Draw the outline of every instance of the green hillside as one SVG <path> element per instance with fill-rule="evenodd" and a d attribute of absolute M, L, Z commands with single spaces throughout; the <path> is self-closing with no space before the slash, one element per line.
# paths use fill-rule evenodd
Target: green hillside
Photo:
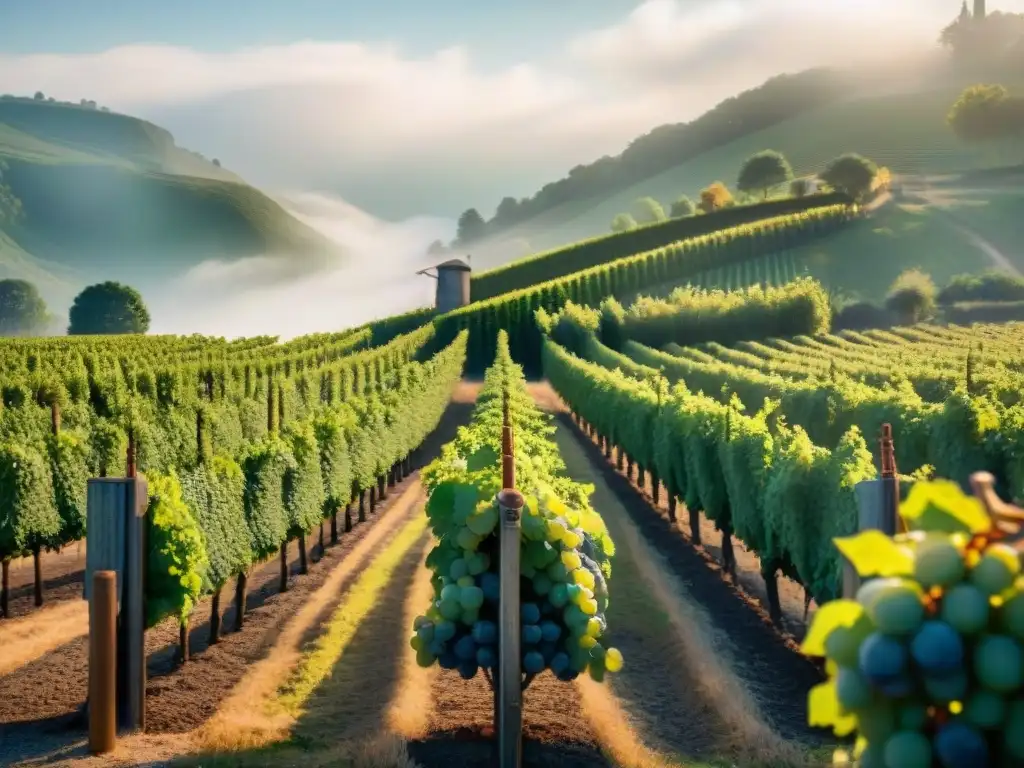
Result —
<path fill-rule="evenodd" d="M 261 254 L 287 260 L 296 274 L 307 273 L 338 257 L 337 249 L 330 241 L 289 214 L 280 205 L 227 170 L 194 153 L 176 146 L 169 132 L 140 119 L 81 106 L 26 99 L 0 98 L 0 159 L 6 166 L 2 178 L 22 204 L 24 216 L 15 223 L 0 224 L 0 277 L 20 277 L 34 281 L 49 301 L 65 305 L 68 292 L 91 280 L 115 278 L 144 287 L 155 286 L 208 259 L 232 260 Z"/>
<path fill-rule="evenodd" d="M 570 200 L 502 233 L 502 239 L 526 238 L 535 251 L 605 233 L 615 215 L 629 210 L 637 198 L 651 196 L 667 205 L 683 193 L 694 199 L 703 187 L 717 179 L 732 187 L 744 160 L 757 151 L 770 148 L 784 153 L 799 176 L 821 170 L 826 162 L 844 152 L 858 152 L 891 169 L 895 173 L 948 173 L 1018 162 L 1024 154 L 1024 138 L 1011 147 L 981 148 L 960 142 L 947 127 L 944 117 L 963 87 L 956 85 L 928 92 L 892 95 L 841 101 L 802 114 L 709 151 L 609 196 Z"/>

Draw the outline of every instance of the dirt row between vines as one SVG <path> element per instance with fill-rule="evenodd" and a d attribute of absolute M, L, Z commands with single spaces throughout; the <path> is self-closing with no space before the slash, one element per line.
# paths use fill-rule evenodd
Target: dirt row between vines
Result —
<path fill-rule="evenodd" d="M 247 668 L 265 658 L 289 622 L 347 561 L 364 540 L 377 546 L 390 532 L 378 526 L 395 504 L 403 504 L 406 512 L 414 507 L 419 489 L 417 470 L 392 490 L 365 523 L 355 524 L 351 532 L 340 534 L 338 545 L 327 547 L 321 557 L 314 537 L 308 575 L 298 576 L 298 558 L 293 545 L 289 590 L 279 593 L 279 563 L 275 560 L 259 566 L 250 576 L 245 626 L 242 632 L 225 631 L 220 643 L 207 647 L 210 600 L 203 599 L 194 613 L 190 636 L 194 660 L 183 666 L 176 665 L 178 623 L 170 618 L 147 632 L 147 734 L 180 734 L 192 731 L 210 719 L 245 675 Z M 87 728 L 83 712 L 87 689 L 87 619 L 82 616 L 81 636 L 0 675 L 0 766 L 65 751 L 81 755 Z M 459 385 L 441 423 L 415 455 L 417 468 L 437 455 L 442 445 L 453 438 L 458 427 L 467 422 L 478 386 Z M 28 622 L 45 620 L 49 611 L 39 611 L 37 620 L 30 615 L 11 623 L 9 632 L 32 636 L 26 629 Z M 328 613 L 344 595 L 344 590 L 358 574 L 358 569 L 320 610 Z M 223 628 L 234 626 L 234 609 L 225 594 Z M 356 568 L 363 568 L 372 558 L 372 550 L 363 552 Z M 398 525 L 397 517 L 388 526 Z"/>

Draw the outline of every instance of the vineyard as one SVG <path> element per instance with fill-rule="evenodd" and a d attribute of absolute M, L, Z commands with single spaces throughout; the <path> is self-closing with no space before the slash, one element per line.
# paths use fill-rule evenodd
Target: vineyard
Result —
<path fill-rule="evenodd" d="M 5 340 L 0 346 L 0 646 L 0 763 L 215 765 L 226 751 L 238 765 L 484 765 L 508 745 L 508 712 L 516 712 L 524 766 L 823 765 L 839 739 L 858 731 L 862 765 L 967 767 L 1022 752 L 999 728 L 1020 720 L 1004 699 L 1020 692 L 1018 619 L 982 643 L 972 676 L 960 661 L 988 620 L 986 598 L 1016 600 L 1018 561 L 991 543 L 1005 537 L 958 488 L 991 472 L 989 499 L 1024 497 L 1024 322 L 832 332 L 829 296 L 818 282 L 794 275 L 793 248 L 841 228 L 856 213 L 843 203 L 730 227 L 619 258 L 583 250 L 577 270 L 442 314 L 420 310 L 346 331 L 297 338 L 85 337 Z M 82 554 L 110 548 L 92 529 L 91 478 L 136 478 L 146 482 L 143 645 L 145 724 L 98 763 L 85 762 L 92 654 Z M 863 527 L 863 488 L 890 472 L 907 527 L 953 534 L 945 544 L 900 532 L 895 549 Z M 946 725 L 972 685 L 984 695 L 950 737 Z M 898 722 L 893 714 L 911 693 L 940 707 Z M 860 578 L 885 577 L 850 591 L 850 566 Z M 659 298 L 650 288 L 686 282 Z M 542 259 L 531 270 L 562 269 Z"/>

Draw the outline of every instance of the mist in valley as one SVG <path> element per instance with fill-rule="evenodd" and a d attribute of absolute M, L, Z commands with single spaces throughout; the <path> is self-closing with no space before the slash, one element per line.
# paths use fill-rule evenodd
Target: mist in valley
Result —
<path fill-rule="evenodd" d="M 338 262 L 322 270 L 298 276 L 289 275 L 289 254 L 269 254 L 227 262 L 216 260 L 203 261 L 170 284 L 162 287 L 154 286 L 144 296 L 152 314 L 151 333 L 198 333 L 228 337 L 275 334 L 285 340 L 305 333 L 336 330 L 434 303 L 434 280 L 414 273 L 438 261 L 426 254 L 427 245 L 435 239 L 450 240 L 455 233 L 454 221 L 432 217 L 415 217 L 399 222 L 383 221 L 339 199 L 318 193 L 291 193 L 276 197 L 292 214 L 338 244 L 343 254 Z"/>

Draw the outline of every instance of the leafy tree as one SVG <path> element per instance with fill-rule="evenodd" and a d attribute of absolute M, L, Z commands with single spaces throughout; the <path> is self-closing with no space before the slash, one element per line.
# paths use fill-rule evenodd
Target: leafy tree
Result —
<path fill-rule="evenodd" d="M 427 251 L 428 255 L 433 256 L 440 256 L 447 253 L 447 249 L 441 240 L 435 240 L 428 246 Z"/>
<path fill-rule="evenodd" d="M 140 294 L 135 289 L 117 282 L 108 281 L 87 287 L 76 297 L 70 310 L 68 333 L 72 335 L 93 334 L 124 334 L 147 333 L 150 323 L 150 316 Z"/>
<path fill-rule="evenodd" d="M 986 142 L 1007 138 L 1024 130 L 1024 110 L 1021 105 L 1024 100 L 1011 98 L 1006 88 L 1001 85 L 978 84 L 971 86 L 964 90 L 953 105 L 947 116 L 947 122 L 959 139 L 969 142 Z"/>
<path fill-rule="evenodd" d="M 510 196 L 507 196 L 502 199 L 497 207 L 495 215 L 490 223 L 496 227 L 502 227 L 509 226 L 515 223 L 518 217 L 519 208 L 519 204 L 516 199 Z"/>
<path fill-rule="evenodd" d="M 670 213 L 671 218 L 682 218 L 694 215 L 696 211 L 696 205 L 684 194 L 671 204 Z"/>
<path fill-rule="evenodd" d="M 470 244 L 482 238 L 485 233 L 486 227 L 484 220 L 478 211 L 474 208 L 469 208 L 458 218 L 456 241 L 461 244 Z"/>
<path fill-rule="evenodd" d="M 213 158 L 212 160 L 212 164 L 217 167 L 221 167 L 221 163 L 218 158 Z"/>
<path fill-rule="evenodd" d="M 667 217 L 661 204 L 651 197 L 644 197 L 636 200 L 633 206 L 633 210 L 632 215 L 637 224 L 647 224 L 665 221 Z"/>
<path fill-rule="evenodd" d="M 700 192 L 700 201 L 697 207 L 705 213 L 710 213 L 716 210 L 726 207 L 733 202 L 732 195 L 724 183 L 720 181 L 716 181 Z"/>
<path fill-rule="evenodd" d="M 16 279 L 0 280 L 0 336 L 26 335 L 42 331 L 49 319 L 46 305 L 35 286 L 27 281 Z"/>
<path fill-rule="evenodd" d="M 629 231 L 636 228 L 638 225 L 635 219 L 629 213 L 619 213 L 613 220 L 611 226 L 612 232 L 619 233 Z"/>
<path fill-rule="evenodd" d="M 875 163 L 855 153 L 847 153 L 831 161 L 825 170 L 819 177 L 834 189 L 845 193 L 856 200 L 860 198 L 870 190 L 877 171 Z"/>
<path fill-rule="evenodd" d="M 929 275 L 917 269 L 910 269 L 900 274 L 894 282 L 887 295 L 885 305 L 896 317 L 900 324 L 914 324 L 929 319 L 934 314 L 937 290 L 934 283 Z"/>
<path fill-rule="evenodd" d="M 791 197 L 801 198 L 807 196 L 813 192 L 814 185 L 812 180 L 805 177 L 793 179 L 790 183 L 789 190 Z"/>
<path fill-rule="evenodd" d="M 779 152 L 772 150 L 764 150 L 753 155 L 746 160 L 739 174 L 737 187 L 740 191 L 747 192 L 760 191 L 766 200 L 771 190 L 790 181 L 793 177 L 792 169 L 787 159 Z"/>
<path fill-rule="evenodd" d="M 33 99 L 37 101 L 42 101 L 46 98 L 43 92 L 39 91 L 38 91 L 34 93 Z"/>

